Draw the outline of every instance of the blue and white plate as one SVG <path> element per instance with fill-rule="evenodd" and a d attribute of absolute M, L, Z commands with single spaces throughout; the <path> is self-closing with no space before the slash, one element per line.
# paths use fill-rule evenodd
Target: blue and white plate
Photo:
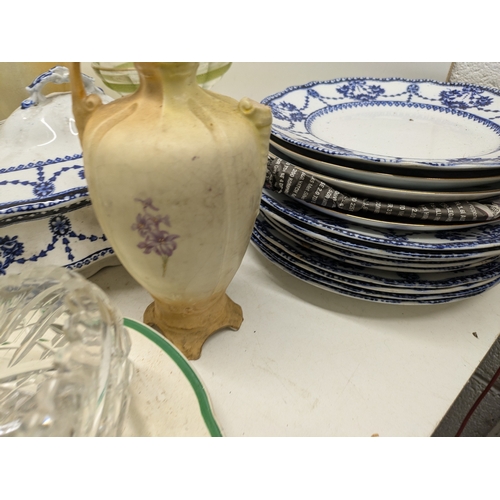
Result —
<path fill-rule="evenodd" d="M 396 272 L 380 270 L 346 264 L 333 257 L 328 257 L 317 253 L 312 250 L 302 248 L 276 231 L 265 220 L 257 219 L 254 230 L 254 238 L 263 244 L 271 251 L 278 254 L 282 258 L 307 271 L 331 279 L 360 287 L 366 287 L 380 291 L 404 293 L 409 294 L 430 294 L 456 292 L 485 284 L 489 282 L 500 278 L 500 257 L 489 263 L 465 269 L 446 272 L 425 273 L 421 274 L 416 272 Z"/>
<path fill-rule="evenodd" d="M 399 262 L 407 261 L 411 266 L 415 263 L 427 263 L 432 264 L 448 263 L 453 264 L 465 262 L 469 262 L 474 259 L 481 260 L 488 257 L 495 257 L 500 255 L 500 248 L 445 252 L 394 248 L 380 245 L 367 243 L 363 241 L 345 238 L 332 232 L 325 231 L 302 224 L 292 218 L 288 218 L 262 201 L 260 209 L 265 216 L 288 231 L 290 229 L 299 234 L 301 239 L 307 243 L 315 242 L 326 246 L 355 252 L 372 257 Z"/>
<path fill-rule="evenodd" d="M 31 214 L 69 206 L 85 200 L 89 201 L 88 190 L 84 174 L 82 153 L 58 156 L 41 161 L 32 162 L 0 168 L 0 220 L 4 222 L 16 222 L 29 219 Z"/>
<path fill-rule="evenodd" d="M 345 78 L 290 87 L 261 101 L 271 107 L 273 115 L 272 134 L 285 142 L 332 157 L 342 157 L 363 162 L 384 163 L 422 169 L 437 169 L 443 166 L 450 170 L 492 169 L 500 166 L 500 90 L 468 84 L 444 83 L 428 80 L 411 80 L 399 78 Z"/>
<path fill-rule="evenodd" d="M 455 172 L 455 176 L 449 171 L 447 176 L 443 176 L 443 171 L 426 170 L 424 175 L 422 171 L 403 170 L 396 168 L 392 169 L 388 164 L 379 164 L 373 165 L 366 163 L 350 161 L 327 161 L 305 155 L 306 150 L 288 149 L 274 141 L 271 136 L 270 145 L 270 152 L 279 156 L 287 156 L 300 167 L 305 166 L 317 173 L 338 179 L 359 183 L 363 183 L 369 186 L 377 186 L 407 190 L 441 191 L 450 190 L 462 190 L 478 186 L 488 186 L 500 182 L 500 171 L 474 171 L 474 176 L 465 172 Z M 361 168 L 367 166 L 371 169 Z M 428 199 L 424 201 L 432 201 Z"/>
<path fill-rule="evenodd" d="M 500 222 L 464 229 L 423 232 L 397 230 L 382 228 L 369 227 L 353 223 L 324 214 L 310 208 L 284 195 L 265 190 L 262 194 L 262 202 L 271 207 L 289 219 L 295 220 L 316 230 L 332 233 L 354 241 L 360 241 L 371 245 L 379 245 L 385 248 L 405 249 L 435 251 L 445 253 L 452 251 L 477 250 L 500 250 Z"/>
<path fill-rule="evenodd" d="M 0 128 L 0 221 L 20 221 L 24 219 L 29 220 L 28 215 L 79 204 L 89 197 L 84 172 L 81 147 L 72 112 L 72 101 L 70 92 L 55 93 L 44 96 L 41 89 L 48 83 L 69 83 L 69 70 L 61 66 L 56 66 L 40 76 L 27 88 L 31 95 L 5 121 Z M 84 81 L 88 83 L 87 91 L 98 95 L 105 104 L 113 100 L 96 86 L 91 78 L 83 75 Z"/>
<path fill-rule="evenodd" d="M 342 262 L 355 265 L 398 272 L 414 272 L 423 273 L 452 271 L 471 267 L 487 263 L 498 257 L 498 255 L 486 257 L 483 256 L 455 261 L 450 262 L 443 259 L 419 261 L 393 258 L 382 255 L 370 253 L 363 253 L 346 249 L 340 246 L 317 240 L 307 235 L 296 230 L 293 226 L 284 224 L 278 220 L 272 218 L 269 214 L 261 210 L 262 217 L 277 231 L 286 238 L 292 240 L 303 248 L 310 249 L 317 253 L 331 257 L 333 257 Z"/>
<path fill-rule="evenodd" d="M 382 296 L 352 287 L 350 289 L 340 287 L 337 282 L 324 278 L 319 278 L 315 274 L 305 271 L 266 249 L 255 237 L 253 233 L 251 241 L 258 250 L 274 264 L 286 272 L 311 285 L 346 296 L 359 299 L 373 302 L 400 305 L 428 305 L 448 303 L 461 300 L 481 294 L 497 284 L 500 280 L 499 279 L 473 289 L 465 290 L 450 294 L 427 296 L 420 296 L 416 295 L 408 298 L 407 294 L 386 294 Z"/>
<path fill-rule="evenodd" d="M 326 231 L 303 224 L 299 221 L 289 217 L 267 204 L 263 197 L 260 209 L 266 217 L 286 228 L 290 228 L 300 234 L 306 243 L 311 239 L 325 245 L 347 250 L 382 259 L 386 258 L 401 261 L 429 263 L 454 263 L 489 257 L 494 257 L 500 255 L 500 248 L 471 250 L 463 251 L 459 250 L 446 252 L 440 251 L 397 248 L 375 244 L 369 242 L 347 238 L 333 232 Z"/>
<path fill-rule="evenodd" d="M 479 289 L 484 292 L 485 286 L 493 286 L 500 281 L 499 277 L 465 287 L 459 287 L 433 290 L 429 289 L 394 288 L 382 286 L 370 283 L 360 283 L 355 280 L 350 280 L 347 278 L 340 279 L 335 273 L 330 273 L 322 269 L 307 264 L 307 263 L 282 252 L 274 246 L 270 245 L 268 241 L 260 239 L 254 231 L 252 238 L 254 243 L 260 245 L 260 249 L 264 250 L 272 255 L 273 260 L 281 263 L 284 267 L 288 267 L 300 273 L 306 274 L 317 281 L 332 285 L 339 289 L 357 294 L 361 296 L 376 298 L 404 299 L 409 301 L 427 299 L 451 299 L 460 297 L 465 293 L 473 293 Z"/>
<path fill-rule="evenodd" d="M 414 189 L 410 186 L 404 189 L 398 188 L 375 185 L 372 183 L 365 183 L 358 181 L 352 181 L 341 179 L 333 175 L 326 175 L 309 170 L 297 161 L 290 161 L 285 154 L 274 154 L 270 151 L 269 156 L 271 159 L 280 158 L 296 166 L 309 175 L 334 187 L 344 193 L 370 198 L 374 200 L 386 200 L 392 202 L 402 202 L 408 204 L 414 203 L 418 204 L 436 202 L 452 202 L 462 200 L 472 201 L 483 200 L 495 197 L 500 196 L 500 182 L 488 183 L 480 187 L 467 188 L 460 190 L 450 190 L 448 189 L 440 191 L 438 186 L 433 186 L 431 190 L 420 190 Z M 435 223 L 434 225 L 439 228 L 444 224 Z M 422 226 L 426 225 L 421 221 L 419 221 Z"/>

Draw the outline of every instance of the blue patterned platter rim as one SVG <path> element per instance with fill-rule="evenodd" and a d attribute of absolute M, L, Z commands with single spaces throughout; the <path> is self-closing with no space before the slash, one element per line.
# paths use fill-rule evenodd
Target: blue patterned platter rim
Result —
<path fill-rule="evenodd" d="M 451 271 L 462 269 L 488 263 L 499 256 L 500 254 L 486 257 L 477 257 L 469 258 L 458 261 L 444 261 L 444 259 L 435 260 L 417 261 L 406 259 L 397 259 L 381 255 L 357 252 L 343 247 L 325 242 L 321 242 L 305 234 L 298 231 L 292 226 L 281 223 L 261 210 L 260 214 L 264 220 L 283 236 L 297 244 L 302 248 L 310 249 L 319 254 L 335 258 L 343 262 L 356 265 L 399 272 L 412 272 L 425 273 Z"/>
<path fill-rule="evenodd" d="M 477 288 L 467 290 L 445 295 L 438 295 L 430 297 L 420 296 L 415 296 L 406 299 L 405 294 L 394 294 L 391 296 L 378 296 L 374 294 L 364 293 L 339 287 L 337 282 L 325 278 L 320 279 L 312 273 L 306 271 L 279 257 L 266 249 L 252 234 L 251 241 L 256 249 L 275 265 L 282 270 L 303 281 L 319 288 L 345 296 L 372 302 L 399 305 L 435 305 L 458 301 L 481 294 L 496 285 L 500 279 L 495 280 Z"/>
<path fill-rule="evenodd" d="M 491 249 L 500 247 L 500 222 L 464 229 L 439 231 L 419 232 L 396 230 L 384 228 L 368 227 L 348 222 L 316 211 L 294 200 L 283 195 L 265 190 L 262 194 L 262 202 L 270 206 L 287 217 L 307 225 L 314 229 L 333 233 L 354 240 L 386 247 L 447 252 L 453 250 L 468 250 Z"/>
<path fill-rule="evenodd" d="M 37 161 L 6 167 L 0 169 L 0 220 L 8 222 L 16 222 L 32 218 L 33 214 L 48 213 L 56 208 L 66 207 L 84 201 L 90 202 L 84 172 L 82 154 L 78 153 L 41 161 Z"/>
<path fill-rule="evenodd" d="M 372 163 L 385 163 L 421 169 L 444 167 L 451 169 L 492 169 L 500 166 L 500 90 L 470 84 L 446 83 L 430 80 L 412 80 L 400 78 L 344 78 L 290 87 L 261 101 L 272 109 L 273 117 L 272 134 L 288 143 L 335 158 L 339 156 L 353 160 Z"/>
<path fill-rule="evenodd" d="M 42 215 L 38 218 L 15 224 L 0 225 L 0 276 L 12 273 L 18 273 L 29 267 L 44 265 L 55 265 L 81 272 L 86 276 L 93 274 L 103 267 L 119 263 L 95 216 L 92 205 L 83 203 L 57 211 L 46 216 Z"/>
<path fill-rule="evenodd" d="M 415 271 L 409 272 L 397 272 L 372 269 L 366 267 L 346 264 L 332 257 L 327 257 L 310 250 L 301 248 L 288 239 L 277 232 L 264 221 L 257 219 L 254 231 L 254 237 L 260 240 L 263 239 L 273 252 L 299 266 L 303 263 L 308 266 L 309 270 L 331 279 L 334 275 L 336 280 L 363 287 L 380 287 L 393 290 L 397 288 L 415 293 L 437 293 L 441 290 L 449 292 L 467 289 L 482 283 L 500 278 L 500 256 L 491 262 L 466 269 L 445 272 L 425 273 L 421 274 Z"/>

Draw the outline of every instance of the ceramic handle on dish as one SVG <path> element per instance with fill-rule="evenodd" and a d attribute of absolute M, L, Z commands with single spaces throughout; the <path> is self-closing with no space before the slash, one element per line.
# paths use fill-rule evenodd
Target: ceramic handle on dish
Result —
<path fill-rule="evenodd" d="M 63 84 L 70 82 L 70 73 L 68 68 L 59 65 L 51 68 L 47 71 L 41 74 L 29 85 L 25 88 L 30 93 L 30 97 L 22 101 L 21 106 L 22 109 L 26 109 L 44 102 L 46 98 L 42 91 L 43 87 L 48 83 Z M 99 88 L 95 86 L 94 79 L 86 75 L 82 75 L 85 89 L 87 93 L 97 93 L 104 94 L 104 92 Z"/>

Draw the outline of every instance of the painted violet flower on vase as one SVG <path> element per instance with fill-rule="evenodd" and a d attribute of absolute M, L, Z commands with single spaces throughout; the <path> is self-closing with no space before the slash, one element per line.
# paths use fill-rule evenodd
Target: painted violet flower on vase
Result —
<path fill-rule="evenodd" d="M 151 212 L 159 212 L 158 208 L 154 206 L 151 198 L 144 199 L 134 199 L 142 204 L 142 213 L 137 214 L 136 221 L 131 227 L 132 230 L 136 231 L 145 239 L 136 245 L 146 254 L 155 253 L 162 258 L 162 276 L 165 276 L 168 259 L 177 247 L 176 240 L 180 235 L 172 234 L 162 228 L 162 224 L 170 228 L 170 221 L 167 215 L 163 216 Z"/>

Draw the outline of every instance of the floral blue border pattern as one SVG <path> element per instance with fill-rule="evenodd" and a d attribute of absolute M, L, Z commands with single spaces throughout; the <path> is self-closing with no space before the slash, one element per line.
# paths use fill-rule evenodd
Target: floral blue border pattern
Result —
<path fill-rule="evenodd" d="M 51 240 L 43 246 L 43 248 L 35 253 L 27 254 L 26 247 L 26 243 L 20 240 L 18 235 L 14 234 L 17 225 L 11 227 L 12 232 L 0 237 L 0 275 L 5 275 L 7 268 L 13 264 L 24 264 L 30 262 L 35 262 L 48 256 L 50 253 L 55 251 L 58 244 L 62 245 L 67 265 L 79 267 L 75 259 L 72 242 L 77 243 L 85 241 L 90 242 L 106 242 L 107 238 L 104 234 L 98 235 L 93 234 L 87 235 L 75 232 L 72 227 L 71 221 L 68 215 L 60 214 L 56 214 L 45 221 L 52 236 Z M 110 247 L 109 249 L 100 249 L 96 254 L 106 253 L 113 253 Z M 92 255 L 85 258 L 92 260 Z"/>
<path fill-rule="evenodd" d="M 0 215 L 13 214 L 53 208 L 60 205 L 66 205 L 79 198 L 88 196 L 88 189 L 86 183 L 81 153 L 47 160 L 18 165 L 0 169 Z"/>
<path fill-rule="evenodd" d="M 489 168 L 500 166 L 500 91 L 497 89 L 453 83 L 444 83 L 431 80 L 412 80 L 400 78 L 344 78 L 320 82 L 316 81 L 303 85 L 291 87 L 263 99 L 262 103 L 270 106 L 273 114 L 272 134 L 286 142 L 324 154 L 372 162 L 400 163 L 427 166 L 444 166 L 460 168 L 472 165 L 476 167 Z M 471 120 L 487 127 L 499 136 L 498 147 L 493 151 L 477 157 L 453 158 L 440 160 L 411 159 L 389 156 L 368 154 L 346 148 L 339 144 L 332 144 L 315 137 L 310 130 L 310 126 L 314 119 L 323 114 L 360 106 L 391 106 L 395 108 L 416 107 L 434 113 L 445 113 L 463 120 Z"/>
<path fill-rule="evenodd" d="M 51 165 L 72 160 L 82 159 L 83 158 L 82 154 L 75 154 L 73 155 L 68 155 L 63 158 L 57 157 L 53 159 L 48 159 L 45 161 L 32 162 L 25 164 L 3 168 L 0 168 L 0 174 L 16 171 L 36 168 L 43 167 L 47 165 Z"/>

